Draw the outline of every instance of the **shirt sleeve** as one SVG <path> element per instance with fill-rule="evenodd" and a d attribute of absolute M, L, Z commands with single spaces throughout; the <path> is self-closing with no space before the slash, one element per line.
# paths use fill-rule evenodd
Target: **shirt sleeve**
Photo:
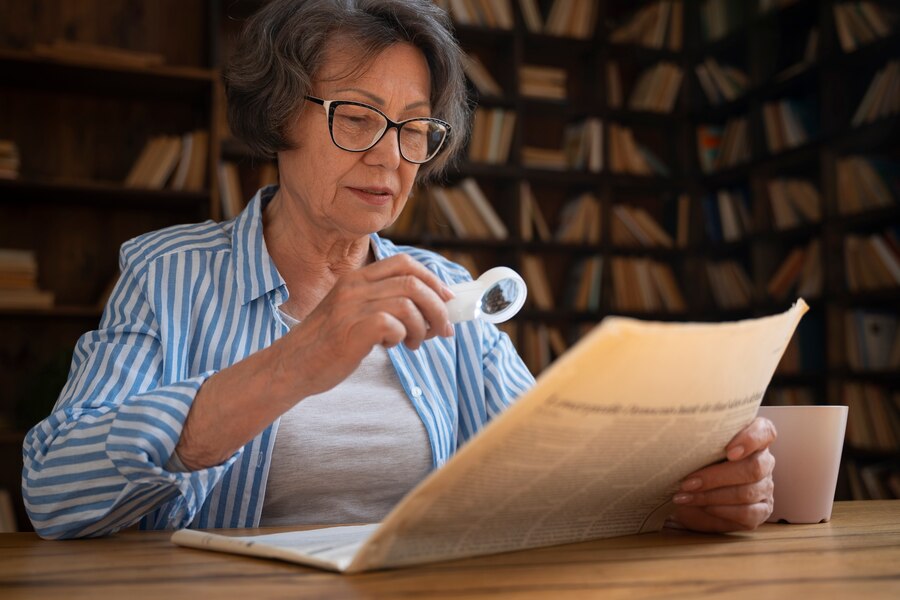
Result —
<path fill-rule="evenodd" d="M 102 536 L 129 526 L 154 511 L 154 528 L 178 528 L 187 526 L 196 515 L 210 491 L 240 454 L 240 450 L 222 465 L 187 473 L 171 458 L 196 393 L 212 372 L 207 372 L 181 381 L 163 382 L 165 347 L 161 344 L 151 302 L 147 296 L 139 261 L 131 262 L 125 244 L 120 255 L 121 274 L 97 330 L 84 334 L 76 344 L 68 380 L 51 414 L 31 429 L 24 440 L 22 484 L 26 510 L 38 535 L 50 539 Z"/>
<path fill-rule="evenodd" d="M 522 394 L 533 386 L 535 379 L 513 345 L 508 335 L 492 324 L 483 323 L 483 363 L 485 394 L 485 404 L 489 419 L 496 417 Z"/>

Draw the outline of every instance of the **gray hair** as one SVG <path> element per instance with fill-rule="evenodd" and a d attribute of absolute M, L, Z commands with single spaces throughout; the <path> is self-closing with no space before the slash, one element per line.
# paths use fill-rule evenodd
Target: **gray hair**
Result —
<path fill-rule="evenodd" d="M 374 56 L 393 44 L 407 42 L 423 51 L 430 71 L 432 116 L 448 121 L 453 129 L 440 154 L 419 169 L 419 180 L 433 179 L 441 173 L 465 142 L 468 129 L 469 113 L 461 50 L 454 36 L 448 15 L 430 0 L 272 0 L 251 17 L 246 24 L 225 75 L 229 125 L 234 135 L 246 143 L 254 153 L 269 157 L 292 147 L 287 137 L 288 125 L 295 116 L 304 97 L 310 93 L 313 78 L 321 67 L 326 46 L 337 34 L 358 43 L 360 57 Z"/>

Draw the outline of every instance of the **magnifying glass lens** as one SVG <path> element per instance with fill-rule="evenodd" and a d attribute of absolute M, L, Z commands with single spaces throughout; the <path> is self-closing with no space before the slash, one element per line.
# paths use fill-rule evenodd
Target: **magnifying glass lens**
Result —
<path fill-rule="evenodd" d="M 491 315 L 496 314 L 508 308 L 515 301 L 518 296 L 518 285 L 516 281 L 512 279 L 503 279 L 491 286 L 488 290 L 482 297 L 480 305 L 480 311 L 485 314 Z"/>

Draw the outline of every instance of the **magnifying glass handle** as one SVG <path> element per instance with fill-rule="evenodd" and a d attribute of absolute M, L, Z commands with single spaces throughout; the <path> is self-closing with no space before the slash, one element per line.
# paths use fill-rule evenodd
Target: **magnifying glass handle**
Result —
<path fill-rule="evenodd" d="M 471 320 L 476 318 L 476 311 L 485 287 L 477 281 L 472 281 L 451 285 L 450 288 L 454 293 L 455 297 L 446 303 L 450 322 L 455 324 L 465 321 Z"/>

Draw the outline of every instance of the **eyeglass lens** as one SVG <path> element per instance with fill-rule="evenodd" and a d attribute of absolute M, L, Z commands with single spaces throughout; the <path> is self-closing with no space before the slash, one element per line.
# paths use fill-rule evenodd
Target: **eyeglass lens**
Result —
<path fill-rule="evenodd" d="M 384 116 L 367 107 L 351 104 L 335 105 L 331 125 L 334 142 L 343 149 L 354 151 L 366 150 L 371 147 L 379 140 L 388 124 Z M 415 162 L 424 162 L 432 158 L 440 148 L 447 131 L 441 124 L 425 119 L 414 119 L 404 123 L 399 131 L 399 139 L 400 151 L 405 159 Z"/>

